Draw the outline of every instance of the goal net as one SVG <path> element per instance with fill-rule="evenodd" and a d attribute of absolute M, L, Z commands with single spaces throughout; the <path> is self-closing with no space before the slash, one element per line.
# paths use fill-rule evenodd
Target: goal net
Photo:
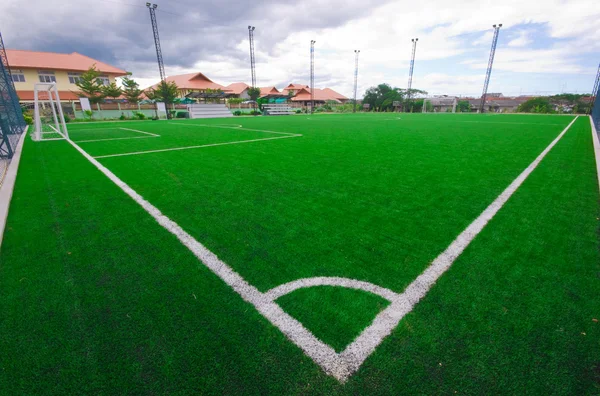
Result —
<path fill-rule="evenodd" d="M 34 124 L 35 128 L 33 136 L 33 140 L 38 141 L 68 139 L 68 133 L 60 100 L 57 88 L 55 83 L 36 83 L 34 87 Z"/>

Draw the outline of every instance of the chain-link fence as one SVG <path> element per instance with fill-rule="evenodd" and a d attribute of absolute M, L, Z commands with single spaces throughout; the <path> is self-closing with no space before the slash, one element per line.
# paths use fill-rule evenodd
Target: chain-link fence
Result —
<path fill-rule="evenodd" d="M 594 102 L 591 114 L 594 123 L 596 127 L 596 129 L 600 134 L 600 87 L 598 87 L 598 89 L 596 93 L 595 102 Z"/>
<path fill-rule="evenodd" d="M 0 159 L 6 160 L 12 158 L 15 149 L 19 139 L 25 128 L 25 124 L 10 71 L 2 37 L 0 34 Z"/>

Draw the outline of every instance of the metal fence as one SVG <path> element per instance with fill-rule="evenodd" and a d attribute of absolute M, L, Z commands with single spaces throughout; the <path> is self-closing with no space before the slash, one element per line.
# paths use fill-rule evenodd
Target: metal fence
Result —
<path fill-rule="evenodd" d="M 2 37 L 0 33 L 0 159 L 8 159 L 12 158 L 15 149 L 21 135 L 25 129 L 25 123 L 10 71 Z"/>
<path fill-rule="evenodd" d="M 596 127 L 597 132 L 600 133 L 600 87 L 599 85 L 596 95 L 591 114 L 593 120 Z"/>

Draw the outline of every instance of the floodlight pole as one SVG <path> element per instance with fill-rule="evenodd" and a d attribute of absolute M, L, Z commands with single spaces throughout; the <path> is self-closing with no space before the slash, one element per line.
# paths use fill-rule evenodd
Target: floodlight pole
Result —
<path fill-rule="evenodd" d="M 412 52 L 410 65 L 409 72 L 409 77 L 407 89 L 407 104 L 410 106 L 413 75 L 415 59 L 417 43 L 418 42 L 418 38 L 411 39 L 412 43 Z M 412 106 L 411 109 L 412 111 Z"/>
<path fill-rule="evenodd" d="M 593 90 L 591 94 L 590 101 L 590 105 L 588 115 L 592 113 L 592 110 L 594 106 L 596 98 L 598 94 L 598 90 L 600 89 L 600 64 L 599 64 L 597 73 Z"/>
<path fill-rule="evenodd" d="M 310 90 L 311 96 L 311 114 L 315 113 L 314 112 L 314 45 L 316 42 L 315 40 L 311 40 L 310 55 L 310 84 L 311 92 Z"/>
<path fill-rule="evenodd" d="M 251 80 L 252 88 L 256 88 L 256 83 L 255 60 L 254 39 L 254 35 L 255 27 L 253 26 L 248 26 L 249 38 L 250 51 L 251 73 Z M 253 103 L 253 106 L 256 111 L 256 103 Z"/>
<path fill-rule="evenodd" d="M 354 95 L 353 99 L 354 103 L 353 110 L 354 114 L 356 112 L 357 98 L 357 90 L 358 70 L 358 62 L 360 50 L 355 50 L 355 63 L 354 84 Z"/>
<path fill-rule="evenodd" d="M 483 113 L 485 109 L 485 103 L 487 95 L 488 87 L 491 75 L 494 58 L 498 39 L 499 31 L 503 24 L 498 25 L 493 25 L 494 30 L 494 34 L 490 54 L 484 85 L 479 110 L 480 113 Z"/>
<path fill-rule="evenodd" d="M 164 65 L 160 43 L 157 23 L 156 14 L 155 12 L 157 7 L 157 4 L 146 3 L 147 8 L 148 6 L 153 32 L 155 45 L 160 76 L 161 78 L 161 82 L 165 80 L 165 76 Z"/>

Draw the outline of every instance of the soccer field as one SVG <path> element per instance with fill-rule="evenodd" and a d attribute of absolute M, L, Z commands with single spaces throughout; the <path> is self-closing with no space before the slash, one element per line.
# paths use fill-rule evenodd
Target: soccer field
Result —
<path fill-rule="evenodd" d="M 588 117 L 517 115 L 361 113 L 357 114 L 69 124 L 69 141 L 25 142 L 0 257 L 0 393 L 109 394 L 137 393 L 284 394 L 590 394 L 600 392 L 600 320 L 599 187 Z"/>

